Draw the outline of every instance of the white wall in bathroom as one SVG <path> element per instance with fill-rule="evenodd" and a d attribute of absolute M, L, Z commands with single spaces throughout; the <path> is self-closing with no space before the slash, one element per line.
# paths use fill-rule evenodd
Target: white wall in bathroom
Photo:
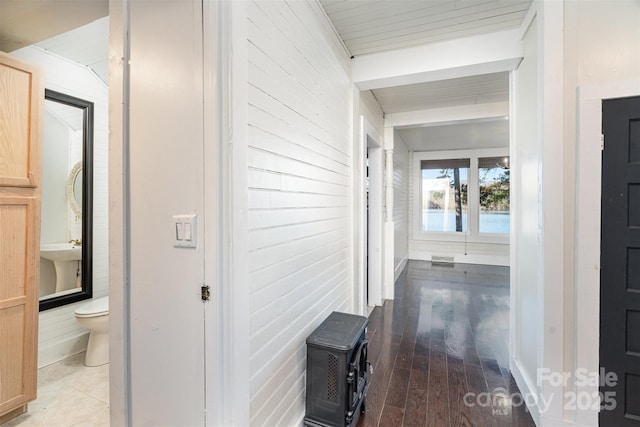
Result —
<path fill-rule="evenodd" d="M 306 352 L 305 339 L 333 310 L 348 311 L 351 305 L 351 216 L 352 90 L 349 58 L 331 28 L 319 3 L 294 1 L 272 2 L 256 2 L 247 4 L 248 34 L 248 162 L 249 250 L 247 267 L 250 271 L 250 416 L 252 425 L 298 425 L 304 414 Z"/>
<path fill-rule="evenodd" d="M 94 222 L 93 245 L 93 292 L 94 298 L 107 295 L 108 289 L 108 211 L 107 207 L 108 199 L 107 177 L 108 165 L 107 149 L 108 109 L 107 87 L 89 68 L 55 55 L 37 47 L 31 46 L 12 52 L 12 55 L 40 65 L 45 71 L 45 87 L 63 93 L 94 102 Z M 87 331 L 79 327 L 75 319 L 74 311 L 82 302 L 40 312 L 39 320 L 39 366 L 44 366 L 86 349 Z M 66 178 L 63 189 L 66 191 Z"/>

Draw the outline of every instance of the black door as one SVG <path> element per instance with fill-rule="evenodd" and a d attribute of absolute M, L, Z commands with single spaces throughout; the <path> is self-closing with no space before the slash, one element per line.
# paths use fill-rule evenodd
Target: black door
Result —
<path fill-rule="evenodd" d="M 606 371 L 616 375 L 601 376 L 600 390 L 603 398 L 600 415 L 600 425 L 620 427 L 629 426 L 640 427 L 640 97 L 603 100 L 603 131 L 605 142 L 602 160 L 602 193 L 600 323 L 600 366 Z"/>

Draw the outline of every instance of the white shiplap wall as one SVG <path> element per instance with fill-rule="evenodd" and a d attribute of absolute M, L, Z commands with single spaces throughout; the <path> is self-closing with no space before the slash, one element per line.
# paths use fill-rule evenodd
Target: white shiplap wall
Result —
<path fill-rule="evenodd" d="M 94 208 L 93 261 L 93 298 L 107 295 L 108 291 L 108 163 L 107 149 L 108 127 L 108 87 L 89 68 L 35 47 L 26 47 L 10 54 L 40 65 L 45 71 L 45 87 L 80 98 L 94 102 Z M 39 349 L 38 366 L 44 366 L 69 356 L 85 349 L 88 331 L 80 327 L 75 319 L 74 310 L 84 302 L 80 302 L 41 312 L 39 318 Z"/>
<path fill-rule="evenodd" d="M 393 210 L 394 228 L 394 258 L 395 278 L 396 280 L 408 258 L 409 232 L 409 201 L 408 197 L 409 193 L 409 152 L 402 139 L 397 132 L 394 136 L 393 165 L 393 176 L 394 198 Z"/>
<path fill-rule="evenodd" d="M 306 352 L 305 339 L 332 310 L 346 311 L 350 306 L 351 235 L 349 217 L 351 210 L 351 125 L 352 97 L 349 58 L 332 31 L 320 5 L 314 2 L 250 2 L 247 7 L 248 27 L 248 174 L 250 302 L 250 413 L 252 425 L 283 426 L 299 424 L 304 413 Z"/>

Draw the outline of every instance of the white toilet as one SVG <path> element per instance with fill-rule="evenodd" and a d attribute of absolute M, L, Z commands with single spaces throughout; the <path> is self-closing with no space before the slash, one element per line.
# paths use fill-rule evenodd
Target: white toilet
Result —
<path fill-rule="evenodd" d="M 99 298 L 93 299 L 77 308 L 75 312 L 76 319 L 81 326 L 90 330 L 90 334 L 84 364 L 87 366 L 99 366 L 109 362 L 109 338 L 108 334 L 109 326 L 109 303 L 108 296 Z"/>

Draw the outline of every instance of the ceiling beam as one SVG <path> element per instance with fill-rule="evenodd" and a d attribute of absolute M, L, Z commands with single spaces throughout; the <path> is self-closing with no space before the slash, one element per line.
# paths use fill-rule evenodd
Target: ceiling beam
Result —
<path fill-rule="evenodd" d="M 514 70 L 523 58 L 519 29 L 512 29 L 488 34 L 379 53 L 357 56 L 352 61 L 352 80 L 360 90 L 368 90 L 463 77 Z"/>
<path fill-rule="evenodd" d="M 436 124 L 440 125 L 448 123 L 456 123 L 474 120 L 496 119 L 508 117 L 509 113 L 509 102 L 498 102 L 496 103 L 489 103 L 450 107 L 386 114 L 384 120 L 384 127 L 425 126 Z"/>

